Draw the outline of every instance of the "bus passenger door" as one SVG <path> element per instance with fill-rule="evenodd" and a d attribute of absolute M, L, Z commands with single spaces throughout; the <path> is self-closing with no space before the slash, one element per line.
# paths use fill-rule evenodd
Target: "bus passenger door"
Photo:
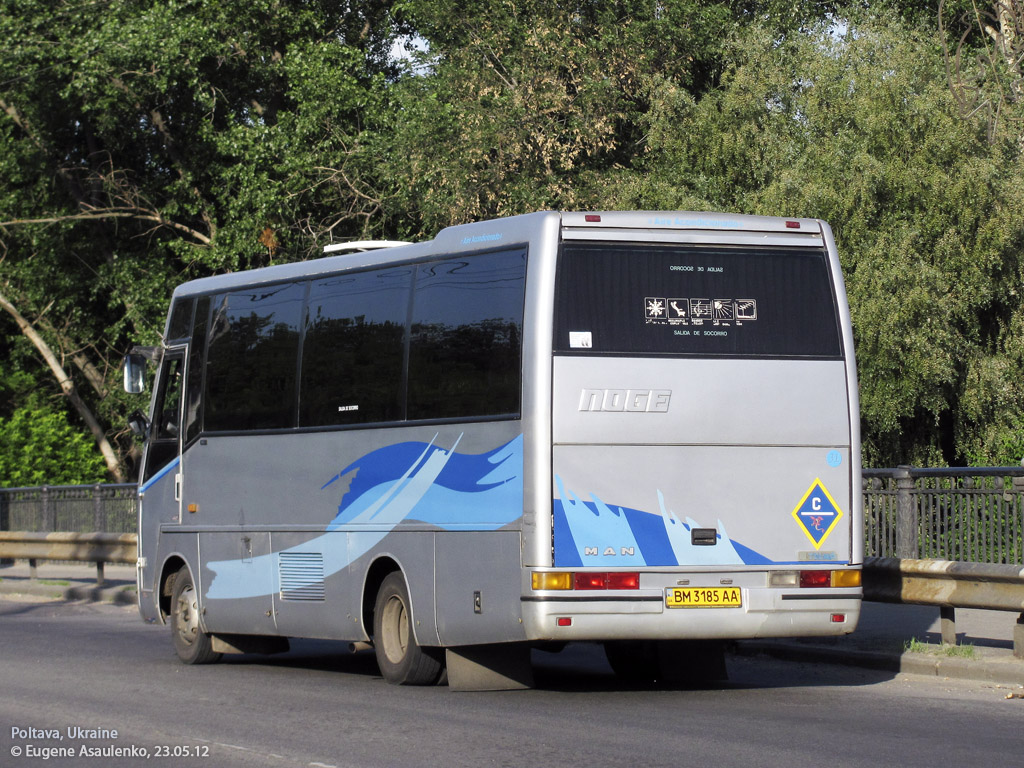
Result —
<path fill-rule="evenodd" d="M 143 459 L 140 505 L 138 553 L 144 566 L 140 570 L 139 587 L 144 592 L 150 592 L 154 587 L 158 538 L 161 524 L 181 522 L 180 502 L 181 490 L 180 458 L 184 367 L 184 349 L 172 349 L 165 353 L 158 374 L 149 435 Z"/>

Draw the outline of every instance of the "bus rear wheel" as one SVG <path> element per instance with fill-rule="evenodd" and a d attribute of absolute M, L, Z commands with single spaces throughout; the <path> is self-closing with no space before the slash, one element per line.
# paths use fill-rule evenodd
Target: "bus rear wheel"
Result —
<path fill-rule="evenodd" d="M 652 684 L 660 675 L 660 668 L 657 647 L 654 641 L 605 641 L 604 646 L 606 657 L 615 675 L 625 682 L 633 684 Z"/>
<path fill-rule="evenodd" d="M 418 645 L 415 639 L 412 624 L 411 605 L 406 584 L 401 572 L 396 571 L 385 577 L 377 594 L 374 613 L 374 648 L 381 674 L 388 683 L 403 685 L 431 685 L 437 682 L 443 672 L 442 649 L 424 648 Z"/>
<path fill-rule="evenodd" d="M 725 657 L 725 647 L 723 642 L 714 640 L 641 640 L 637 641 L 606 641 L 604 645 L 607 660 L 618 678 L 630 683 L 646 685 L 657 682 L 673 684 L 694 685 L 713 683 L 728 679 Z"/>
<path fill-rule="evenodd" d="M 173 643 L 178 656 L 185 664 L 202 664 L 213 663 L 221 659 L 221 654 L 213 651 L 211 637 L 202 631 L 200 624 L 199 599 L 190 570 L 183 566 L 175 576 L 172 592 L 170 621 Z"/>

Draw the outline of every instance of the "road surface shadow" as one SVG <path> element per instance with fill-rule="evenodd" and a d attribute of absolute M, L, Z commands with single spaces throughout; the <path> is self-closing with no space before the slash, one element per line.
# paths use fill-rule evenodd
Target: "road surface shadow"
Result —
<path fill-rule="evenodd" d="M 853 668 L 836 665 L 784 661 L 763 656 L 745 656 L 727 655 L 728 680 L 690 684 L 655 681 L 649 684 L 627 681 L 616 676 L 606 661 L 602 646 L 590 643 L 574 643 L 557 653 L 533 650 L 532 657 L 536 689 L 563 692 L 583 693 L 655 691 L 726 691 L 752 689 L 834 686 L 845 687 L 870 685 L 892 679 L 894 675 L 888 671 Z M 323 640 L 292 639 L 290 652 L 273 656 L 253 655 L 225 655 L 223 663 L 309 670 L 381 679 L 373 650 L 350 653 L 347 643 Z"/>

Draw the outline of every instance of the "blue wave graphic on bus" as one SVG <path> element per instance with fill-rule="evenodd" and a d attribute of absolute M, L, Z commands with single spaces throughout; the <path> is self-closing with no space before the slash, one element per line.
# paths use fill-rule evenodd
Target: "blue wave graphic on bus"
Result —
<path fill-rule="evenodd" d="M 683 521 L 667 507 L 661 490 L 656 490 L 659 508 L 657 512 L 609 505 L 592 493 L 586 502 L 566 487 L 561 477 L 555 476 L 559 498 L 553 500 L 554 532 L 554 566 L 561 567 L 594 565 L 643 566 L 765 564 L 773 562 L 759 553 L 731 539 L 721 521 L 717 521 L 717 542 L 715 546 L 694 546 L 691 537 L 691 529 L 704 527 L 689 516 Z"/>
<path fill-rule="evenodd" d="M 448 450 L 427 442 L 408 442 L 378 449 L 349 464 L 322 487 L 322 491 L 347 478 L 350 482 L 341 499 L 336 516 L 327 527 L 327 533 L 282 552 L 322 554 L 324 578 L 343 569 L 368 552 L 401 523 L 416 520 L 447 530 L 495 530 L 521 517 L 523 506 L 523 460 L 521 435 L 501 447 L 483 454 L 461 454 L 456 452 L 462 434 Z M 254 597 L 278 592 L 278 552 L 243 560 L 212 561 L 207 567 L 215 573 L 206 596 L 211 599 Z"/>
<path fill-rule="evenodd" d="M 343 526 L 403 521 L 411 512 L 398 514 L 403 508 L 402 499 L 413 500 L 416 507 L 413 519 L 450 529 L 469 523 L 477 530 L 495 529 L 521 517 L 523 496 L 522 477 L 522 436 L 490 452 L 482 454 L 461 454 L 454 452 L 462 435 L 448 452 L 430 443 L 408 442 L 378 449 L 350 464 L 324 485 L 323 489 L 352 474 L 350 484 L 339 505 L 338 514 L 327 528 L 333 530 Z"/>

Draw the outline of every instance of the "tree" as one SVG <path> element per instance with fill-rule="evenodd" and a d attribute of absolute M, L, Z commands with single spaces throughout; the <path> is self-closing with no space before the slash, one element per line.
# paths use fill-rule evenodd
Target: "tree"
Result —
<path fill-rule="evenodd" d="M 172 287 L 190 277 L 315 256 L 325 242 L 370 236 L 428 238 L 450 223 L 548 208 L 667 208 L 819 216 L 834 224 L 853 308 L 860 373 L 866 460 L 875 464 L 1006 460 L 1024 444 L 1024 309 L 1020 300 L 1024 211 L 1017 0 L 978 5 L 971 0 L 944 0 L 939 33 L 933 4 L 914 0 L 872 11 L 824 2 L 685 0 L 543 3 L 536 0 L 254 0 L 113 0 L 98 6 L 81 0 L 0 0 L 0 33 L 13 42 L 0 65 L 0 348 L 10 356 L 0 378 L 0 418 L 48 409 L 110 444 L 119 462 L 131 451 L 123 419 L 136 406 L 117 386 L 119 357 L 134 343 L 157 343 Z M 402 68 L 390 58 L 397 34 L 419 34 L 427 48 L 415 67 Z M 29 396 L 41 384 L 58 398 Z"/>
<path fill-rule="evenodd" d="M 379 154 L 387 182 L 385 206 L 391 228 L 408 237 L 424 237 L 449 224 L 540 209 L 590 207 L 608 197 L 619 173 L 642 161 L 648 149 L 644 120 L 667 90 L 679 90 L 696 100 L 716 87 L 723 67 L 725 48 L 735 29 L 760 20 L 781 35 L 821 16 L 834 6 L 830 3 L 724 2 L 689 0 L 549 3 L 530 0 L 514 3 L 503 0 L 407 0 L 397 7 L 398 15 L 429 44 L 417 75 L 401 79 L 395 89 L 401 118 L 382 140 Z"/>
<path fill-rule="evenodd" d="M 103 480 L 105 473 L 104 463 L 96 453 L 93 443 L 85 433 L 72 427 L 62 413 L 43 407 L 17 409 L 9 418 L 0 418 L 0 487 L 22 487 L 26 486 L 97 483 Z"/>
<path fill-rule="evenodd" d="M 78 1 L 4 0 L 0 4 L 0 33 L 14 44 L 0 63 L 0 287 L 5 310 L 38 351 L 40 383 L 50 371 L 85 423 L 93 421 L 98 446 L 111 439 L 122 458 L 129 450 L 123 416 L 132 406 L 116 385 L 120 357 L 134 343 L 154 343 L 159 337 L 172 285 L 188 277 L 314 255 L 324 241 L 361 235 L 378 203 L 362 167 L 355 162 L 366 120 L 383 106 L 381 84 L 395 74 L 389 62 L 390 41 L 396 32 L 387 2 L 320 0 L 145 2 L 117 0 L 99 6 Z M 121 470 L 107 457 L 112 477 Z"/>
<path fill-rule="evenodd" d="M 1021 105 L 1024 100 L 1024 74 L 1021 69 L 1024 58 L 1024 5 L 1018 0 L 997 0 L 987 3 L 942 0 L 939 4 L 938 16 L 939 28 L 951 90 L 963 115 L 983 114 L 987 119 L 990 139 L 994 140 L 1001 130 L 1015 130 L 1021 137 Z"/>
<path fill-rule="evenodd" d="M 0 292 L 0 307 L 12 316 L 22 332 L 32 343 L 51 370 L 63 392 L 88 427 L 100 449 L 108 471 L 116 481 L 123 482 L 124 478 L 118 459 L 102 427 L 91 410 L 82 399 L 71 379 L 49 345 L 8 299 Z M 91 363 L 84 367 L 87 374 L 92 372 Z M 102 393 L 103 385 L 99 382 L 98 387 Z"/>
<path fill-rule="evenodd" d="M 841 253 L 853 316 L 859 369 L 865 460 L 871 465 L 954 463 L 1000 459 L 1000 446 L 1019 444 L 1024 420 L 1024 356 L 1020 296 L 1024 211 L 1021 154 L 1013 137 L 991 141 L 985 116 L 963 117 L 947 85 L 945 66 L 933 32 L 868 16 L 854 17 L 842 38 L 825 26 L 783 39 L 755 28 L 737 38 L 721 88 L 696 103 L 677 89 L 650 113 L 650 148 L 646 163 L 622 182 L 614 204 L 624 207 L 695 207 L 822 218 L 833 223 Z"/>

